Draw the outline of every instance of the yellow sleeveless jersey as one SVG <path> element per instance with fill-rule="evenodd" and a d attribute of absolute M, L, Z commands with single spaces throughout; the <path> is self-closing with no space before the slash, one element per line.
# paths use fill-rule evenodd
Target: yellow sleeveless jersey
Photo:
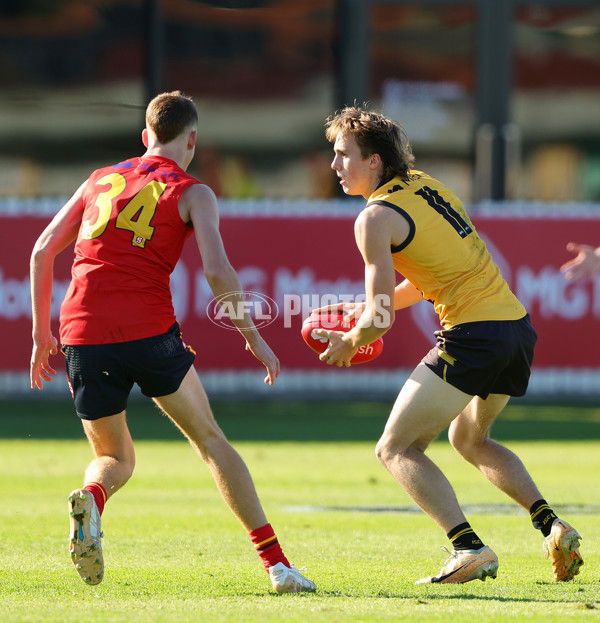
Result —
<path fill-rule="evenodd" d="M 397 177 L 382 185 L 368 198 L 367 206 L 380 205 L 391 208 L 406 218 L 410 226 L 410 233 L 404 243 L 391 248 L 395 269 L 422 292 L 424 298 L 433 303 L 443 328 L 448 329 L 458 324 L 480 321 L 520 319 L 527 314 L 526 310 L 509 288 L 482 239 L 478 235 L 459 198 L 442 184 L 425 173 L 415 170 L 410 172 L 408 182 Z"/>

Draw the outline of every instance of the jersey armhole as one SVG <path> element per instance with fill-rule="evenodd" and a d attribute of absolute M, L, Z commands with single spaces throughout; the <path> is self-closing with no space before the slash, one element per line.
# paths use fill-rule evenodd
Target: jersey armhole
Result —
<path fill-rule="evenodd" d="M 189 176 L 191 179 L 186 180 L 185 187 L 181 188 L 179 194 L 177 198 L 178 212 L 179 217 L 182 223 L 191 230 L 193 230 L 193 224 L 191 220 L 185 221 L 181 218 L 181 214 L 179 211 L 179 203 L 183 194 L 190 188 L 195 185 L 203 185 L 203 182 Z"/>
<path fill-rule="evenodd" d="M 409 233 L 405 240 L 400 245 L 391 245 L 391 253 L 393 254 L 401 251 L 407 247 L 413 240 L 416 232 L 416 226 L 412 218 L 405 210 L 394 204 L 384 201 L 375 201 L 368 204 L 369 207 L 373 205 L 378 205 L 390 208 L 403 216 L 409 224 Z"/>

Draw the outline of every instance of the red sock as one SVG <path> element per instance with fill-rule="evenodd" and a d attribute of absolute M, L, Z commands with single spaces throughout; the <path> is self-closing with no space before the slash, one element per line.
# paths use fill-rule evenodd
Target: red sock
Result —
<path fill-rule="evenodd" d="M 273 529 L 269 523 L 264 526 L 256 529 L 249 532 L 250 538 L 262 561 L 266 571 L 268 572 L 269 568 L 280 562 L 284 563 L 287 567 L 291 567 L 291 565 L 283 553 Z"/>
<path fill-rule="evenodd" d="M 90 492 L 94 497 L 100 515 L 102 515 L 105 504 L 108 498 L 106 491 L 102 484 L 96 482 L 92 482 L 85 485 L 83 489 Z"/>

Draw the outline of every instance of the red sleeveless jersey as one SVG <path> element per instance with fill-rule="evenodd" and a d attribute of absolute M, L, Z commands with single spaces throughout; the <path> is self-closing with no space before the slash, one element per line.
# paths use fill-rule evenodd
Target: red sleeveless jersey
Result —
<path fill-rule="evenodd" d="M 69 345 L 117 343 L 150 337 L 166 332 L 176 320 L 171 297 L 169 278 L 180 257 L 184 243 L 194 229 L 183 222 L 178 211 L 178 201 L 182 192 L 191 185 L 199 182 L 170 159 L 151 156 L 134 158 L 93 172 L 83 192 L 83 208 L 82 222 L 76 242 L 71 282 L 62 305 L 60 315 L 60 342 Z"/>

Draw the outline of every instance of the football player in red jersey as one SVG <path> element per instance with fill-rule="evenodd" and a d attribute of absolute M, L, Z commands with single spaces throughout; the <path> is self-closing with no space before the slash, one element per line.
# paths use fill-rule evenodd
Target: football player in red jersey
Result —
<path fill-rule="evenodd" d="M 97 584 L 104 578 L 100 519 L 106 500 L 126 483 L 134 470 L 135 452 L 126 421 L 127 400 L 134 383 L 180 428 L 210 469 L 223 498 L 249 534 L 277 592 L 313 591 L 316 586 L 288 562 L 264 513 L 246 465 L 215 422 L 205 391 L 193 366 L 194 352 L 183 343 L 171 300 L 169 277 L 181 255 L 184 242 L 193 233 L 198 246 L 206 278 L 213 292 L 222 302 L 230 301 L 234 310 L 243 296 L 239 279 L 228 259 L 218 227 L 219 218 L 216 198 L 212 190 L 185 172 L 194 155 L 197 136 L 197 112 L 192 99 L 177 91 L 158 95 L 148 105 L 142 139 L 147 151 L 141 156 L 94 171 L 48 225 L 35 244 L 31 259 L 33 342 L 30 374 L 32 388 L 40 388 L 56 373 L 48 359 L 59 347 L 50 325 L 54 258 L 75 240 L 71 283 L 60 311 L 60 340 L 66 359 L 67 373 L 77 412 L 95 456 L 85 472 L 84 486 L 69 495 L 71 556 L 78 573 L 87 584 Z M 230 318 L 246 340 L 245 347 L 267 368 L 265 382 L 272 385 L 279 374 L 279 360 L 259 334 L 249 314 Z"/>

